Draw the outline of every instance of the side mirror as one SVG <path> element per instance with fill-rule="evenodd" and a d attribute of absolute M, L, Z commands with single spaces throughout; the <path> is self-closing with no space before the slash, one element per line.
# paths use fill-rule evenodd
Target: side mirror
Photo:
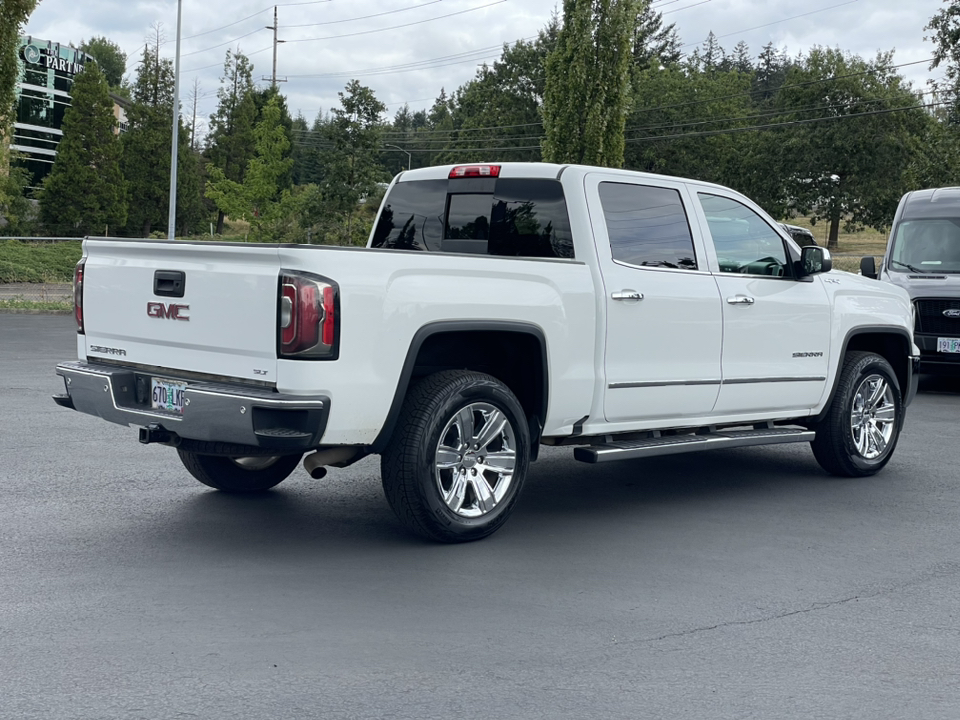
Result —
<path fill-rule="evenodd" d="M 818 246 L 808 246 L 801 249 L 801 267 L 803 275 L 807 276 L 822 273 L 830 272 L 832 269 L 832 258 L 830 252 L 825 248 Z"/>
<path fill-rule="evenodd" d="M 860 267 L 861 275 L 873 279 L 877 279 L 877 272 L 875 260 L 874 256 L 869 256 L 861 258 Z"/>

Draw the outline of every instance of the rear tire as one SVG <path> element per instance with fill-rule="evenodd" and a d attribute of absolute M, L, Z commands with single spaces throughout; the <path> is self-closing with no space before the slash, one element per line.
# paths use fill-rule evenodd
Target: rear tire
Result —
<path fill-rule="evenodd" d="M 472 541 L 491 535 L 505 523 L 519 496 L 529 463 L 529 428 L 521 405 L 509 388 L 492 376 L 470 371 L 445 371 L 428 376 L 410 389 L 402 407 L 397 427 L 381 458 L 382 483 L 387 500 L 404 527 L 415 534 L 438 542 L 453 543 Z"/>
<path fill-rule="evenodd" d="M 826 416 L 815 428 L 817 435 L 811 445 L 818 463 L 830 474 L 849 477 L 862 477 L 876 474 L 887 464 L 896 446 L 904 417 L 904 411 L 901 392 L 896 375 L 887 360 L 872 352 L 850 351 L 845 357 L 836 391 Z"/>
<path fill-rule="evenodd" d="M 177 451 L 182 462 L 191 475 L 205 485 L 224 492 L 233 493 L 254 493 L 269 490 L 285 480 L 299 465 L 302 455 L 243 457 L 232 457 L 200 454 L 178 448 Z"/>

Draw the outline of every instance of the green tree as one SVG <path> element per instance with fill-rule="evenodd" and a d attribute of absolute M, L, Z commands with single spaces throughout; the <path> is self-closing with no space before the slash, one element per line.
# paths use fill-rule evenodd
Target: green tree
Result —
<path fill-rule="evenodd" d="M 678 63 L 682 57 L 681 44 L 674 22 L 664 26 L 661 12 L 657 12 L 649 3 L 643 3 L 635 25 L 633 41 L 633 63 L 638 70 L 643 70 L 655 65 L 669 66 Z"/>
<path fill-rule="evenodd" d="M 145 48 L 133 88 L 133 103 L 128 112 L 128 130 L 122 137 L 124 175 L 127 181 L 129 194 L 128 227 L 131 233 L 149 236 L 153 227 L 166 227 L 169 199 L 171 119 L 173 96 L 173 77 L 172 62 L 159 57 L 159 42 Z"/>
<path fill-rule="evenodd" d="M 115 132 L 115 118 L 106 80 L 98 65 L 89 63 L 75 78 L 72 89 L 72 103 L 65 113 L 62 127 L 63 135 L 52 170 L 45 179 L 40 194 L 40 218 L 54 234 L 102 234 L 108 226 L 117 230 L 125 224 L 127 213 L 125 184 L 120 165 L 120 144 Z"/>
<path fill-rule="evenodd" d="M 20 31 L 37 4 L 37 0 L 0 0 L 0 177 L 7 174 L 10 163 L 8 140 L 13 117 L 12 113 L 16 98 L 16 84 L 19 71 L 18 54 Z M 0 206 L 9 206 L 13 200 L 9 193 L 16 183 L 2 182 L 0 186 Z"/>
<path fill-rule="evenodd" d="M 227 49 L 216 111 L 210 118 L 210 129 L 207 139 L 208 146 L 205 154 L 212 166 L 218 168 L 227 179 L 242 184 L 248 165 L 254 154 L 254 130 L 257 120 L 258 112 L 252 75 L 253 65 L 243 53 Z M 223 234 L 224 214 L 222 210 L 218 213 L 216 233 Z"/>
<path fill-rule="evenodd" d="M 26 195 L 27 189 L 30 179 L 30 175 L 25 169 L 14 164 L 6 172 L 0 171 L 0 232 L 7 236 L 26 235 L 31 234 L 35 213 L 33 205 Z M 13 154 L 12 161 L 16 163 L 16 154 Z"/>
<path fill-rule="evenodd" d="M 232 180 L 217 166 L 210 166 L 206 194 L 222 212 L 235 219 L 243 219 L 250 223 L 255 239 L 259 241 L 275 241 L 280 239 L 296 219 L 298 196 L 282 186 L 284 178 L 289 175 L 293 165 L 287 133 L 282 121 L 282 112 L 279 98 L 273 96 L 263 109 L 262 118 L 254 130 L 254 156 L 248 163 L 242 184 Z"/>
<path fill-rule="evenodd" d="M 725 131 L 751 124 L 745 117 L 750 113 L 750 78 L 736 71 L 699 71 L 688 66 L 673 65 L 662 68 L 650 68 L 637 75 L 634 103 L 626 130 L 625 166 L 632 169 L 693 178 L 735 186 L 739 185 L 742 175 L 741 160 L 742 146 L 747 140 L 743 136 Z"/>
<path fill-rule="evenodd" d="M 942 79 L 934 84 L 948 105 L 948 119 L 951 124 L 960 124 L 960 2 L 956 0 L 944 0 L 945 7 L 936 12 L 925 29 L 931 32 L 925 39 L 932 40 L 935 46 L 933 58 L 930 68 L 932 70 L 943 65 L 945 73 Z"/>
<path fill-rule="evenodd" d="M 830 223 L 828 247 L 837 247 L 840 222 L 883 229 L 889 225 L 907 182 L 904 170 L 910 165 L 914 139 L 928 128 L 929 116 L 919 107 L 921 99 L 892 67 L 892 53 L 882 53 L 872 62 L 836 49 L 814 47 L 801 66 L 792 68 L 776 99 L 776 107 L 783 113 L 776 121 L 801 123 L 779 129 L 778 143 L 782 150 L 782 175 L 787 183 L 787 193 L 801 214 L 810 214 L 814 222 L 823 219 Z"/>
<path fill-rule="evenodd" d="M 547 59 L 543 114 L 544 125 L 543 158 L 549 162 L 568 162 L 620 167 L 624 158 L 624 126 L 630 103 L 630 73 L 635 26 L 643 0 L 563 0 L 563 26 L 558 35 L 556 48 Z"/>
<path fill-rule="evenodd" d="M 111 90 L 115 91 L 123 85 L 123 78 L 126 71 L 126 64 L 127 56 L 116 43 L 103 36 L 94 36 L 88 41 L 81 41 L 79 49 L 94 57 L 102 72 Z"/>
<path fill-rule="evenodd" d="M 162 36 L 158 25 L 155 30 L 154 43 L 145 48 L 132 91 L 133 104 L 128 111 L 128 131 L 122 135 L 122 165 L 128 188 L 128 231 L 145 237 L 150 235 L 153 228 L 166 228 L 168 223 L 170 171 L 171 118 L 173 111 L 174 78 L 172 60 L 159 58 Z M 189 134 L 179 119 L 177 209 L 176 228 L 193 227 L 200 221 L 198 206 L 190 192 L 200 195 L 202 169 L 189 148 Z"/>
<path fill-rule="evenodd" d="M 339 244 L 347 245 L 359 243 L 365 233 L 355 222 L 360 214 L 362 199 L 375 194 L 379 183 L 386 181 L 388 177 L 378 162 L 382 146 L 382 116 L 387 108 L 376 97 L 371 89 L 353 80 L 339 93 L 340 107 L 333 109 L 331 122 L 326 127 L 327 139 L 331 146 L 324 154 L 324 178 L 320 189 L 325 208 L 336 225 L 326 231 Z"/>
<path fill-rule="evenodd" d="M 502 161 L 540 161 L 542 128 L 540 112 L 545 84 L 545 61 L 556 40 L 559 24 L 553 21 L 533 42 L 521 41 L 505 46 L 501 58 L 491 66 L 485 65 L 478 70 L 475 78 L 462 86 L 454 93 L 452 107 L 452 124 L 455 129 L 447 134 L 422 132 L 420 141 L 428 148 L 445 147 L 434 162 L 476 162 L 490 159 L 492 154 Z M 497 148 L 495 153 L 484 148 Z"/>

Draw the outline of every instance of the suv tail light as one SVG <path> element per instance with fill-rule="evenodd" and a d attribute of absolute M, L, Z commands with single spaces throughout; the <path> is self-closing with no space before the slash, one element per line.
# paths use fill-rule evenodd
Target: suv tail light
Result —
<path fill-rule="evenodd" d="M 339 297 L 337 284 L 327 278 L 303 272 L 281 271 L 279 283 L 278 312 L 278 358 L 337 360 L 339 345 Z"/>
<path fill-rule="evenodd" d="M 498 165 L 481 164 L 483 165 L 475 165 L 457 166 L 451 169 L 447 179 L 466 178 L 495 178 L 499 177 L 501 167 Z"/>
<path fill-rule="evenodd" d="M 75 267 L 73 286 L 74 306 L 74 314 L 78 329 L 78 334 L 85 334 L 84 328 L 83 305 L 83 281 L 84 275 L 85 259 L 81 259 Z"/>

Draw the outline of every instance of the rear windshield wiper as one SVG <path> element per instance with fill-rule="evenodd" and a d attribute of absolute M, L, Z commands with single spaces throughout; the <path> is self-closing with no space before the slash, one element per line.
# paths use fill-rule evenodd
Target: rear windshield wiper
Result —
<path fill-rule="evenodd" d="M 931 274 L 931 271 L 927 270 L 919 269 L 909 264 L 896 260 L 890 260 L 890 264 L 900 266 L 906 268 L 911 271 L 915 273 L 924 274 Z"/>

